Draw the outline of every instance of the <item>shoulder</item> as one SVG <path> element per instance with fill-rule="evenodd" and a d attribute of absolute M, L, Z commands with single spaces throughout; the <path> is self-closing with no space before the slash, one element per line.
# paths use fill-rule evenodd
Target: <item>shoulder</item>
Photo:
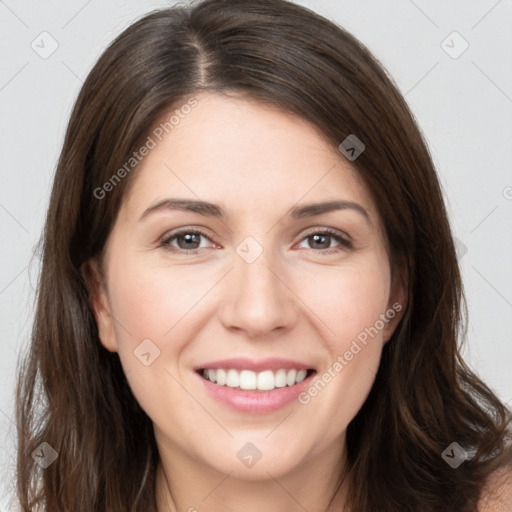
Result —
<path fill-rule="evenodd" d="M 478 512 L 512 512 L 512 468 L 503 468 L 497 470 L 491 475 L 483 489 L 478 505 Z"/>

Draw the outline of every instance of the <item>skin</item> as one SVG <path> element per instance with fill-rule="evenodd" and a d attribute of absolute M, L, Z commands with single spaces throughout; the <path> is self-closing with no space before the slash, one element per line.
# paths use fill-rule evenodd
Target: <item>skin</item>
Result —
<path fill-rule="evenodd" d="M 200 363 L 237 356 L 254 358 L 281 357 L 301 361 L 316 369 L 318 379 L 350 347 L 353 340 L 397 302 L 405 306 L 404 285 L 392 281 L 382 224 L 372 198 L 348 161 L 312 126 L 294 115 L 236 96 L 205 92 L 196 96 L 198 104 L 142 161 L 126 194 L 103 255 L 102 270 L 96 260 L 89 262 L 87 271 L 101 342 L 107 349 L 118 353 L 134 395 L 153 422 L 161 459 L 158 475 L 157 492 L 160 511 L 269 511 L 326 511 L 344 472 L 346 428 L 362 406 L 374 381 L 382 350 L 402 315 L 398 312 L 306 406 L 296 401 L 279 410 L 262 416 L 235 412 L 211 398 L 192 369 Z M 200 199 L 220 205 L 228 214 L 222 219 L 173 210 L 155 212 L 139 220 L 147 208 L 166 198 Z M 293 206 L 340 199 L 355 202 L 367 210 L 368 218 L 351 208 L 295 220 L 285 215 Z M 202 229 L 210 239 L 201 237 L 198 254 L 178 254 L 161 245 L 160 240 L 177 228 Z M 257 240 L 264 252 L 250 264 L 235 251 L 248 235 Z M 161 354 L 147 367 L 133 353 L 142 340 L 150 338 Z M 249 441 L 262 452 L 262 458 L 251 468 L 245 467 L 235 455 Z M 354 245 L 346 248 L 335 236 L 316 241 L 310 237 L 312 228 L 332 228 Z M 348 485 L 346 479 L 331 505 L 341 506 Z M 187 250 L 183 236 L 169 242 L 173 248 Z"/>

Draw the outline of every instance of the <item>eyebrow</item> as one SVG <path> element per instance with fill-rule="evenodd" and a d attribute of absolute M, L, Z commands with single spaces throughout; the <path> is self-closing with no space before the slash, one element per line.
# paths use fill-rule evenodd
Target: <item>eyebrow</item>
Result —
<path fill-rule="evenodd" d="M 141 216 L 139 221 L 156 212 L 167 211 L 184 211 L 196 213 L 205 216 L 220 218 L 227 218 L 226 212 L 218 205 L 206 201 L 183 199 L 164 199 L 146 209 Z M 341 200 L 307 204 L 294 207 L 287 212 L 286 216 L 296 219 L 315 216 L 334 211 L 345 210 L 349 209 L 360 213 L 371 226 L 372 224 L 370 217 L 366 209 L 359 204 L 351 201 Z"/>

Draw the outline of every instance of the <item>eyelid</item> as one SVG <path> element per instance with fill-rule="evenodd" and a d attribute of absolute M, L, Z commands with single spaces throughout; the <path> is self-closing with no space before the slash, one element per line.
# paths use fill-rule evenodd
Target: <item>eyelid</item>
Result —
<path fill-rule="evenodd" d="M 326 227 L 315 227 L 303 234 L 299 242 L 300 243 L 305 239 L 317 233 L 322 234 L 326 234 L 331 237 L 338 239 L 343 249 L 332 248 L 322 249 L 323 250 L 308 249 L 308 250 L 322 254 L 331 254 L 340 252 L 343 250 L 348 250 L 353 249 L 353 242 L 352 238 L 346 233 L 342 231 L 332 228 Z"/>
<path fill-rule="evenodd" d="M 189 254 L 195 254 L 206 248 L 189 249 L 189 250 L 177 248 L 170 245 L 170 241 L 183 234 L 197 234 L 202 236 L 217 246 L 222 246 L 213 237 L 200 228 L 190 226 L 187 226 L 166 232 L 159 240 L 159 245 L 174 253 Z M 298 243 L 315 234 L 326 234 L 331 237 L 339 239 L 341 245 L 345 250 L 353 248 L 352 238 L 347 233 L 333 228 L 318 226 L 308 230 L 303 234 Z M 332 248 L 317 250 L 308 248 L 308 250 L 322 254 L 327 254 L 336 252 L 340 252 L 340 249 Z"/>
<path fill-rule="evenodd" d="M 352 243 L 352 237 L 345 232 L 337 229 L 326 227 L 315 227 L 308 231 L 303 235 L 302 239 L 317 233 L 321 233 L 321 234 L 325 233 L 331 235 L 336 236 L 343 240 L 343 241 L 348 243 Z"/>
<path fill-rule="evenodd" d="M 170 245 L 170 241 L 181 235 L 188 234 L 198 234 L 202 236 L 207 239 L 215 245 L 221 246 L 212 236 L 206 233 L 206 231 L 200 228 L 190 226 L 187 226 L 166 232 L 163 236 L 159 238 L 159 245 L 164 247 L 172 252 L 178 253 L 195 254 L 200 250 L 205 248 L 191 249 L 187 250 L 174 247 Z"/>

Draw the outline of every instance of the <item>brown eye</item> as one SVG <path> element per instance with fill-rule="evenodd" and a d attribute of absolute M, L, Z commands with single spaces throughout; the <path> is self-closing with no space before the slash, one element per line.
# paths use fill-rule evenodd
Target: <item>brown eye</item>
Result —
<path fill-rule="evenodd" d="M 201 238 L 211 241 L 207 235 L 201 231 L 188 229 L 190 230 L 182 230 L 171 234 L 165 237 L 161 242 L 161 246 L 173 252 L 193 254 L 197 253 L 201 249 L 208 246 L 201 247 Z"/>
<path fill-rule="evenodd" d="M 307 249 L 316 250 L 316 252 L 320 252 L 326 254 L 330 254 L 353 248 L 352 242 L 340 233 L 336 231 L 326 228 L 315 231 L 307 235 L 301 240 L 306 241 L 309 247 L 304 247 Z M 333 241 L 337 242 L 337 245 L 333 247 L 332 244 Z"/>
<path fill-rule="evenodd" d="M 330 243 L 333 238 L 331 235 L 319 234 L 314 234 L 307 237 L 309 243 L 312 248 L 321 249 L 325 249 L 330 248 Z"/>
<path fill-rule="evenodd" d="M 202 235 L 195 233 L 184 233 L 186 234 L 181 234 L 174 237 L 176 239 L 178 247 L 186 250 L 191 249 L 195 249 L 199 248 Z"/>

